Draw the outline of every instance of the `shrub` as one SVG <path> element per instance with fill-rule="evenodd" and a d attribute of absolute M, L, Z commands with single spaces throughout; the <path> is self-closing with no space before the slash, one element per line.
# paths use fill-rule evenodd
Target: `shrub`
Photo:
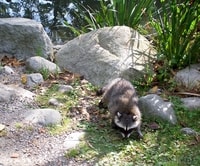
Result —
<path fill-rule="evenodd" d="M 146 15 L 148 10 L 151 9 L 152 4 L 152 0 L 99 0 L 100 5 L 99 9 L 93 9 L 87 6 L 83 6 L 80 1 L 76 3 L 77 13 L 84 21 L 87 25 L 86 26 L 81 28 L 82 29 L 76 29 L 75 27 L 68 25 L 71 29 L 72 31 L 78 35 L 81 33 L 107 26 L 125 25 L 136 29 L 142 20 Z"/>
<path fill-rule="evenodd" d="M 169 67 L 173 69 L 183 67 L 188 65 L 192 63 L 196 63 L 199 57 L 200 47 L 200 35 L 198 31 L 197 33 L 197 28 L 200 21 L 200 5 L 197 1 L 189 2 L 188 0 L 184 0 L 184 2 L 180 2 L 180 0 L 174 0 L 168 1 L 164 0 L 160 0 L 160 7 L 155 7 L 155 12 L 151 16 L 151 23 L 154 28 L 156 32 L 155 41 L 159 53 L 158 58 L 160 60 L 164 63 L 164 67 Z"/>

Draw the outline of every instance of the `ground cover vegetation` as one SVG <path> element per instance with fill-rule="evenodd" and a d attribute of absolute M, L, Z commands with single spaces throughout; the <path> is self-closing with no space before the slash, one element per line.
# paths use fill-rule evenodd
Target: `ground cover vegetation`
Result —
<path fill-rule="evenodd" d="M 55 98 L 62 104 L 56 108 L 59 109 L 63 116 L 63 121 L 61 125 L 55 126 L 49 126 L 49 132 L 54 135 L 65 132 L 84 131 L 85 133 L 78 146 L 65 152 L 65 157 L 79 161 L 89 161 L 95 165 L 117 165 L 121 166 L 140 165 L 171 165 L 175 166 L 182 165 L 192 165 L 197 166 L 200 162 L 199 158 L 200 150 L 200 135 L 186 135 L 181 132 L 181 128 L 185 127 L 189 127 L 199 132 L 200 132 L 199 127 L 200 123 L 199 118 L 200 114 L 200 110 L 190 111 L 183 107 L 182 103 L 180 101 L 179 97 L 175 96 L 168 96 L 167 99 L 173 103 L 178 121 L 178 125 L 171 125 L 165 122 L 156 119 L 154 120 L 143 117 L 142 132 L 144 134 L 144 138 L 140 140 L 137 137 L 137 133 L 133 133 L 129 139 L 122 139 L 121 134 L 111 127 L 111 122 L 109 116 L 108 110 L 99 108 L 98 104 L 101 97 L 95 95 L 98 88 L 94 86 L 80 77 L 74 77 L 74 73 L 62 73 L 55 78 L 51 76 L 48 80 L 46 80 L 43 86 L 47 89 L 42 95 L 38 97 L 38 101 L 41 107 L 50 107 L 54 108 L 56 106 L 50 106 L 48 102 L 51 97 Z M 71 92 L 65 93 L 60 93 L 58 90 L 58 84 L 64 81 L 68 83 L 74 88 Z"/>
<path fill-rule="evenodd" d="M 149 39 L 158 51 L 157 58 L 154 67 L 155 75 L 147 71 L 143 81 L 132 81 L 138 91 L 139 96 L 146 95 L 148 90 L 151 88 L 156 91 L 158 88 L 162 88 L 162 97 L 167 100 L 171 101 L 174 105 L 175 112 L 178 119 L 178 124 L 174 126 L 159 120 L 151 120 L 147 118 L 143 118 L 142 131 L 144 138 L 140 140 L 136 138 L 135 132 L 129 139 L 122 139 L 120 134 L 111 127 L 108 110 L 98 108 L 98 103 L 101 97 L 96 96 L 97 87 L 82 79 L 82 77 L 69 72 L 53 75 L 44 70 L 41 71 L 46 80 L 41 87 L 37 87 L 36 91 L 41 94 L 37 99 L 41 108 L 51 107 L 59 109 L 63 117 L 62 124 L 57 126 L 49 126 L 49 132 L 54 135 L 80 130 L 85 131 L 85 136 L 81 139 L 81 143 L 77 147 L 65 152 L 65 158 L 73 158 L 79 161 L 89 161 L 96 163 L 93 165 L 116 165 L 120 166 L 145 165 L 160 165 L 168 166 L 191 165 L 196 166 L 200 164 L 200 135 L 184 135 L 180 130 L 184 127 L 189 127 L 200 133 L 200 120 L 199 122 L 200 110 L 190 111 L 183 107 L 179 97 L 173 93 L 177 88 L 172 79 L 173 73 L 180 69 L 193 63 L 198 63 L 200 59 L 199 55 L 200 43 L 199 25 L 200 19 L 200 6 L 197 1 L 175 0 L 168 1 L 164 0 L 159 0 L 155 2 L 151 0 L 99 0 L 99 7 L 94 9 L 84 5 L 78 1 L 74 3 L 77 9 L 77 13 L 73 13 L 85 24 L 83 26 L 75 27 L 66 23 L 71 30 L 78 35 L 96 29 L 106 26 L 126 25 L 139 31 Z M 74 89 L 67 93 L 62 93 L 58 91 L 59 87 L 58 85 L 63 83 L 71 85 Z M 49 99 L 54 97 L 62 104 L 58 106 L 49 105 Z M 16 124 L 16 128 L 22 128 L 21 124 Z"/>
<path fill-rule="evenodd" d="M 62 125 L 48 127 L 51 134 L 61 134 L 64 132 L 71 132 L 79 130 L 85 131 L 85 135 L 77 147 L 66 152 L 65 157 L 81 161 L 87 160 L 96 163 L 93 165 L 121 165 L 125 166 L 140 165 L 151 165 L 174 166 L 185 165 L 196 166 L 200 165 L 200 135 L 185 135 L 179 130 L 183 127 L 189 127 L 200 133 L 200 120 L 199 122 L 200 110 L 190 111 L 183 107 L 179 97 L 173 93 L 177 88 L 172 79 L 173 73 L 180 69 L 193 63 L 198 63 L 200 59 L 200 29 L 199 25 L 200 19 L 200 4 L 195 0 L 173 0 L 169 1 L 163 0 L 97 0 L 99 4 L 94 8 L 84 5 L 84 1 L 73 1 L 74 7 L 72 8 L 74 17 L 78 17 L 77 22 L 81 22 L 80 26 L 75 27 L 73 24 L 65 23 L 77 35 L 106 26 L 126 25 L 137 30 L 148 38 L 153 44 L 158 51 L 157 60 L 154 65 L 155 75 L 147 71 L 143 81 L 132 81 L 138 91 L 139 96 L 145 95 L 150 88 L 157 90 L 158 87 L 162 89 L 162 97 L 167 100 L 171 101 L 174 105 L 175 112 L 178 119 L 178 124 L 174 126 L 162 121 L 143 118 L 142 131 L 144 138 L 140 140 L 137 139 L 135 133 L 128 139 L 123 140 L 118 132 L 111 128 L 109 114 L 107 110 L 98 108 L 98 103 L 101 98 L 95 95 L 98 88 L 89 83 L 84 81 L 81 77 L 69 72 L 53 75 L 44 70 L 40 72 L 45 76 L 45 81 L 41 87 L 36 87 L 36 91 L 41 94 L 37 99 L 41 108 L 51 107 L 59 109 L 63 117 Z M 67 93 L 60 93 L 57 86 L 62 83 L 71 85 L 74 89 Z M 58 106 L 49 105 L 49 99 L 54 97 L 62 104 Z M 22 128 L 21 124 L 16 124 L 16 128 Z M 53 1 L 53 4 L 57 5 L 58 1 Z M 1 132 L 0 135 L 6 135 L 6 133 Z"/>
<path fill-rule="evenodd" d="M 141 140 L 137 140 L 134 133 L 129 139 L 122 140 L 119 133 L 111 128 L 109 115 L 107 110 L 98 108 L 98 103 L 100 98 L 95 95 L 96 87 L 86 82 L 83 83 L 80 77 L 63 76 L 57 75 L 56 79 L 62 79 L 66 80 L 70 79 L 69 83 L 74 87 L 73 93 L 62 94 L 58 93 L 55 78 L 45 81 L 50 81 L 49 86 L 51 88 L 38 99 L 42 107 L 47 107 L 50 96 L 53 96 L 63 103 L 59 108 L 64 116 L 62 126 L 54 126 L 52 132 L 58 131 L 62 132 L 67 130 L 84 130 L 86 133 L 77 147 L 66 152 L 65 157 L 81 161 L 87 160 L 93 162 L 97 165 L 162 165 L 170 166 L 171 165 L 200 165 L 199 157 L 200 153 L 200 135 L 186 135 L 180 132 L 182 127 L 189 127 L 199 132 L 199 125 L 200 110 L 190 111 L 183 107 L 179 97 L 173 93 L 177 88 L 172 79 L 174 74 L 177 70 L 194 63 L 198 63 L 200 59 L 199 53 L 200 45 L 199 23 L 200 19 L 200 7 L 197 1 L 183 1 L 175 0 L 169 1 L 161 0 L 156 3 L 152 1 L 139 1 L 113 0 L 100 0 L 100 7 L 94 10 L 77 2 L 78 15 L 83 19 L 86 24 L 80 28 L 76 28 L 66 23 L 74 33 L 78 35 L 86 32 L 106 26 L 122 25 L 126 25 L 138 30 L 150 40 L 158 51 L 157 59 L 154 65 L 155 75 L 147 73 L 144 77 L 144 81 L 133 81 L 133 84 L 136 86 L 140 96 L 147 94 L 147 89 L 152 88 L 157 89 L 158 87 L 163 89 L 162 96 L 173 103 L 176 115 L 178 119 L 178 124 L 174 126 L 162 121 L 156 120 L 153 121 L 147 118 L 143 118 L 142 131 L 145 137 Z"/>

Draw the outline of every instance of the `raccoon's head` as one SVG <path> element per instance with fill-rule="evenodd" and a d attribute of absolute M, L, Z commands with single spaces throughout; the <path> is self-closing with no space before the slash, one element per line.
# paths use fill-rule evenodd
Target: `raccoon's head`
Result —
<path fill-rule="evenodd" d="M 114 118 L 114 122 L 117 128 L 121 133 L 123 137 L 124 138 L 128 138 L 131 134 L 135 127 L 136 129 L 141 122 L 140 121 L 140 117 L 136 116 L 138 115 L 133 114 L 129 114 L 117 112 Z"/>

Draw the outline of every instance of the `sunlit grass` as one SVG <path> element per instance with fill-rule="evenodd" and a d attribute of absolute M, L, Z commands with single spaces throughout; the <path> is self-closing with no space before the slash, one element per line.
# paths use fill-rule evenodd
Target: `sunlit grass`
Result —
<path fill-rule="evenodd" d="M 86 135 L 84 139 L 85 143 L 66 153 L 68 157 L 70 156 L 79 160 L 87 160 L 96 161 L 97 159 L 96 165 L 174 165 L 186 165 L 184 164 L 198 165 L 200 161 L 199 162 L 198 155 L 200 154 L 200 150 L 196 146 L 200 147 L 199 145 L 190 146 L 190 142 L 195 139 L 191 136 L 188 136 L 180 133 L 181 126 L 173 126 L 162 123 L 160 123 L 161 129 L 156 131 L 152 131 L 143 127 L 144 136 L 144 140 L 135 140 L 134 136 L 127 140 L 123 140 L 120 136 L 115 130 L 111 129 L 109 124 L 107 121 L 108 125 L 103 128 L 98 124 L 90 124 L 88 123 L 84 125 L 85 127 Z M 184 156 L 187 154 L 186 159 Z M 196 159 L 193 162 L 192 159 Z"/>
<path fill-rule="evenodd" d="M 124 166 L 143 165 L 162 166 L 160 165 L 168 166 L 191 165 L 196 166 L 200 164 L 199 154 L 200 156 L 200 142 L 198 142 L 199 136 L 198 138 L 193 135 L 186 135 L 180 131 L 184 127 L 180 124 L 184 124 L 200 133 L 199 125 L 200 110 L 190 111 L 184 108 L 178 97 L 170 97 L 171 102 L 173 102 L 175 111 L 178 121 L 177 125 L 171 125 L 166 122 L 155 120 L 159 127 L 156 131 L 147 126 L 153 122 L 147 118 L 143 118 L 142 131 L 144 138 L 140 140 L 137 137 L 137 133 L 133 133 L 129 139 L 122 139 L 121 134 L 114 130 L 111 126 L 109 117 L 105 118 L 107 112 L 104 110 L 98 110 L 98 118 L 95 120 L 81 120 L 76 122 L 76 127 L 72 126 L 74 124 L 68 116 L 64 116 L 63 123 L 59 126 L 49 126 L 48 131 L 54 135 L 71 130 L 69 129 L 83 131 L 85 132 L 84 137 L 80 140 L 80 144 L 75 147 L 65 152 L 65 157 L 71 159 L 78 161 L 85 161 L 93 163 L 96 165 L 110 166 L 111 165 Z M 83 96 L 93 93 L 97 89 L 89 83 L 80 84 L 82 83 L 76 81 L 70 85 L 72 85 L 75 91 L 65 94 L 58 93 L 58 87 L 54 85 L 46 91 L 40 99 L 45 99 L 45 103 L 43 100 L 43 106 L 48 105 L 48 98 L 52 97 L 52 95 L 56 98 L 66 98 L 62 101 L 65 106 L 59 108 L 62 114 L 68 112 L 70 107 L 76 107 L 83 98 Z M 94 102 L 87 101 L 94 105 L 96 100 L 94 96 Z"/>

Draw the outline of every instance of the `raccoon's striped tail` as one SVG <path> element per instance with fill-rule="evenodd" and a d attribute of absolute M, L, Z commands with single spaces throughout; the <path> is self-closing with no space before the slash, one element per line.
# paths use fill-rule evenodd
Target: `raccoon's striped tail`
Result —
<path fill-rule="evenodd" d="M 102 89 L 98 89 L 96 92 L 96 96 L 100 96 L 104 94 L 105 90 L 105 88 L 100 88 Z M 100 108 L 107 109 L 107 105 L 106 107 L 105 105 L 102 101 L 101 99 L 98 105 L 99 108 L 102 109 Z"/>

